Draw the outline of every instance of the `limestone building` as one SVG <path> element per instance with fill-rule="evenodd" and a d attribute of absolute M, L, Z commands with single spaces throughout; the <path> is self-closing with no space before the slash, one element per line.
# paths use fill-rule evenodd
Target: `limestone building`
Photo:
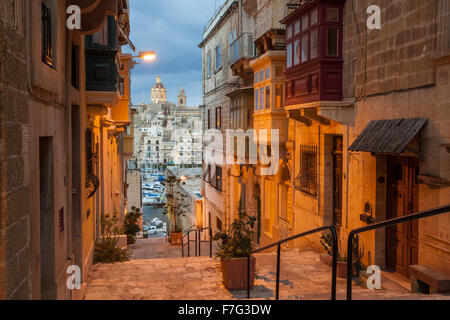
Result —
<path fill-rule="evenodd" d="M 128 122 L 130 56 L 121 55 L 120 46 L 127 44 L 130 31 L 128 0 L 70 1 L 82 8 L 81 29 L 70 31 L 66 26 L 66 1 L 49 0 L 37 1 L 4 0 L 0 2 L 0 141 L 1 145 L 0 168 L 0 299 L 82 299 L 88 273 L 93 261 L 94 242 L 101 236 L 98 230 L 100 213 L 116 205 L 119 214 L 123 213 L 124 156 L 122 147 L 123 133 Z M 80 266 L 82 290 L 70 290 L 67 286 L 67 268 L 72 265 Z M 120 82 L 125 91 L 120 91 Z"/>
<path fill-rule="evenodd" d="M 153 167 L 163 167 L 169 165 L 200 165 L 202 161 L 202 136 L 201 132 L 202 122 L 202 112 L 200 108 L 188 107 L 187 102 L 187 96 L 185 90 L 181 87 L 178 97 L 178 102 L 175 104 L 165 100 L 161 101 L 154 99 L 156 92 L 160 93 L 165 97 L 166 89 L 159 76 L 151 91 L 152 103 L 135 106 L 136 114 L 134 119 L 135 133 L 135 157 L 141 169 Z"/>
<path fill-rule="evenodd" d="M 448 124 L 450 119 L 449 96 L 449 10 L 448 1 L 437 1 L 435 6 L 426 2 L 404 1 L 392 1 L 381 7 L 382 25 L 381 30 L 366 30 L 366 21 L 362 18 L 367 8 L 362 2 L 313 0 L 305 2 L 285 18 L 287 58 L 285 78 L 285 108 L 289 114 L 288 158 L 294 192 L 292 200 L 294 209 L 293 226 L 295 234 L 331 223 L 337 228 L 341 243 L 345 244 L 350 230 L 376 222 L 403 216 L 448 204 L 450 196 L 449 145 L 450 132 Z M 449 238 L 450 214 L 439 216 L 360 235 L 359 243 L 364 249 L 363 264 L 390 268 L 401 276 L 409 277 L 410 265 L 422 264 L 448 275 L 450 271 Z M 310 244 L 321 247 L 317 236 Z M 341 249 L 344 253 L 347 247 L 343 245 Z"/>

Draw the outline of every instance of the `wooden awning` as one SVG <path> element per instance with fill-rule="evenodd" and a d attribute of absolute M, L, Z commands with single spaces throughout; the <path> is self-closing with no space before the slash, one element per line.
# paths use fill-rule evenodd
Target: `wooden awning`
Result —
<path fill-rule="evenodd" d="M 371 121 L 350 147 L 349 150 L 356 151 L 362 151 L 376 153 L 382 153 L 401 154 L 406 150 L 408 145 L 425 125 L 428 119 L 424 118 L 415 118 L 411 119 L 378 120 Z"/>

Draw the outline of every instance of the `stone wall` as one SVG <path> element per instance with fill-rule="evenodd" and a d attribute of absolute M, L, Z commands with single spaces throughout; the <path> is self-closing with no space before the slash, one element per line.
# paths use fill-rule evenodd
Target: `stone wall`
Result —
<path fill-rule="evenodd" d="M 1 1 L 0 8 L 0 141 L 1 145 L 0 168 L 0 190 L 1 194 L 0 209 L 0 299 L 29 299 L 30 275 L 28 261 L 29 252 L 30 194 L 29 183 L 30 179 L 28 165 L 26 165 L 28 148 L 28 96 L 26 80 L 27 76 L 26 46 L 22 26 L 17 19 L 18 12 L 14 10 L 13 1 Z"/>
<path fill-rule="evenodd" d="M 427 117 L 428 122 L 422 131 L 421 136 L 420 174 L 436 176 L 450 181 L 450 154 L 441 145 L 450 141 L 450 98 L 448 52 L 439 46 L 445 45 L 442 39 L 449 35 L 445 28 L 449 22 L 447 13 L 441 10 L 450 8 L 447 1 L 423 1 L 406 0 L 402 1 L 346 1 L 344 19 L 344 97 L 356 97 L 354 120 L 349 126 L 349 145 L 353 142 L 371 120 Z M 353 152 L 349 158 L 349 229 L 366 225 L 358 219 L 365 202 L 371 203 L 376 221 L 383 221 L 386 217 L 386 188 L 376 178 L 386 175 L 386 158 L 380 155 L 374 156 L 366 152 Z M 450 219 L 449 214 L 424 220 L 419 222 L 419 262 L 442 272 L 450 274 Z M 432 186 L 425 184 L 419 184 L 419 211 L 447 204 L 450 197 L 450 188 L 446 186 Z M 385 234 L 382 230 L 375 233 L 368 233 L 361 236 L 361 243 L 367 248 L 365 262 L 384 266 L 384 253 Z M 381 30 L 367 30 L 365 23 L 364 12 L 369 4 L 378 4 L 381 8 Z M 358 27 L 355 23 L 355 14 L 359 22 Z"/>
<path fill-rule="evenodd" d="M 435 5 L 436 1 L 425 1 L 415 0 L 393 1 L 378 0 L 374 1 L 363 0 L 359 1 L 351 0 L 346 2 L 344 9 L 344 97 L 359 97 L 390 92 L 396 90 L 432 85 L 434 80 L 432 57 L 436 48 L 437 9 Z M 378 5 L 381 9 L 381 30 L 369 30 L 366 26 L 366 8 L 370 5 Z"/>

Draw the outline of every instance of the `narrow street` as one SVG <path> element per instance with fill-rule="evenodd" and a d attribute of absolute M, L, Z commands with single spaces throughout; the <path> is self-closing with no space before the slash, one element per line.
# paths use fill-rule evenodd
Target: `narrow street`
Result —
<path fill-rule="evenodd" d="M 165 244 L 163 238 L 156 240 L 146 240 L 145 247 L 142 240 L 131 248 L 132 260 L 128 262 L 113 265 L 103 264 L 94 265 L 88 283 L 85 296 L 85 300 L 201 300 L 246 299 L 246 291 L 228 291 L 223 285 L 219 259 L 215 258 L 204 257 L 190 258 L 180 258 L 181 252 L 179 245 L 175 247 Z M 299 252 L 294 249 L 282 253 L 281 265 L 280 300 L 326 300 L 330 298 L 330 286 L 331 268 L 321 262 L 317 253 L 310 251 Z M 275 291 L 276 261 L 276 253 L 255 254 L 257 258 L 255 287 L 251 292 L 251 299 L 273 300 Z M 441 299 L 450 300 L 450 295 L 420 295 L 411 293 L 387 279 L 382 277 L 382 290 L 373 291 L 354 285 L 354 299 L 369 300 L 394 300 Z M 338 278 L 337 287 L 337 296 L 339 300 L 345 299 L 345 280 Z"/>

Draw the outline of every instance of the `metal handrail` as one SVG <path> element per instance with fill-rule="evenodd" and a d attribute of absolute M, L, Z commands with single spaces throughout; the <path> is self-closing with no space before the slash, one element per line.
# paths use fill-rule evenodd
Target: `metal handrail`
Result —
<path fill-rule="evenodd" d="M 191 227 L 185 231 L 182 237 L 181 250 L 182 248 L 182 257 L 184 257 L 184 245 L 185 247 L 184 241 L 184 239 L 187 235 L 188 239 L 187 243 L 188 251 L 188 257 L 190 257 L 190 242 L 194 242 L 196 243 L 195 248 L 195 254 L 197 257 L 197 229 L 194 229 Z M 191 232 L 195 232 L 195 240 L 190 240 L 190 234 Z"/>
<path fill-rule="evenodd" d="M 337 236 L 336 231 L 334 226 L 326 226 L 304 232 L 290 237 L 279 241 L 272 244 L 259 249 L 253 251 L 249 254 L 247 262 L 247 296 L 250 300 L 250 263 L 251 255 L 271 248 L 277 246 L 277 262 L 276 285 L 276 300 L 279 300 L 279 294 L 280 272 L 280 260 L 281 244 L 293 240 L 330 229 L 333 243 L 332 270 L 332 281 L 331 296 L 331 300 L 336 300 L 336 279 L 337 257 L 338 249 L 337 240 Z"/>
<path fill-rule="evenodd" d="M 352 300 L 352 254 L 353 256 L 352 247 L 354 236 L 360 233 L 390 226 L 396 225 L 402 223 L 420 219 L 450 212 L 450 205 L 443 206 L 413 214 L 388 220 L 377 223 L 367 226 L 355 229 L 350 232 L 348 237 L 347 248 L 347 300 Z"/>
<path fill-rule="evenodd" d="M 199 256 L 201 256 L 201 243 L 204 242 L 209 242 L 210 252 L 210 258 L 212 258 L 212 228 L 210 227 L 205 227 L 197 230 L 198 232 L 198 242 L 199 240 L 198 247 L 199 245 L 198 250 Z M 209 230 L 209 240 L 207 241 L 202 241 L 201 238 L 201 233 L 205 230 Z"/>

